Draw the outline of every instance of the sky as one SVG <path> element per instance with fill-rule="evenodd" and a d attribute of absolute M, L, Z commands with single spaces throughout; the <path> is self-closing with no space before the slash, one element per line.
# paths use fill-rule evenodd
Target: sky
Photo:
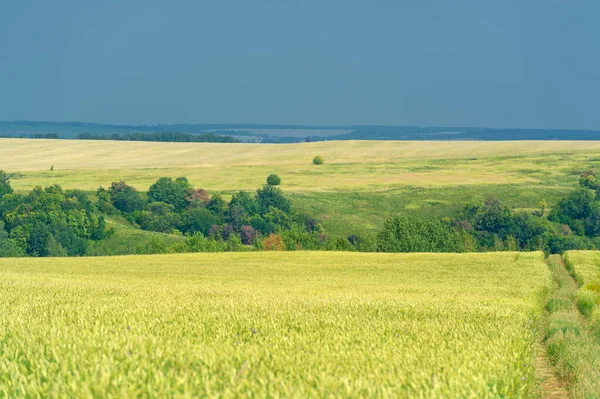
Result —
<path fill-rule="evenodd" d="M 160 0 L 76 0 L 0 0 L 0 120 L 77 121 L 122 124 L 189 123 L 246 123 L 336 125 L 393 125 L 600 129 L 599 97 L 600 93 L 600 0 L 316 0 Z"/>

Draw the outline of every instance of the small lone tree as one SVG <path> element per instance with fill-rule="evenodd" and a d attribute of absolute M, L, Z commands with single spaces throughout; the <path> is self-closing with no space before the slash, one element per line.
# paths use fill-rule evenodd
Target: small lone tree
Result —
<path fill-rule="evenodd" d="M 268 176 L 267 180 L 267 184 L 273 186 L 277 186 L 281 184 L 281 180 L 279 176 L 275 174 L 272 174 Z"/>
<path fill-rule="evenodd" d="M 325 161 L 323 157 L 319 155 L 318 155 L 313 158 L 313 164 L 316 165 L 320 165 L 324 164 Z"/>

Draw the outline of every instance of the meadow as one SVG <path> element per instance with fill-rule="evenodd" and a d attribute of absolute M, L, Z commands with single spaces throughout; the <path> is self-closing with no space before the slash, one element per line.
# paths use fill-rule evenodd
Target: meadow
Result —
<path fill-rule="evenodd" d="M 146 190 L 158 178 L 164 176 L 186 176 L 194 186 L 229 196 L 239 190 L 253 191 L 262 185 L 269 174 L 276 173 L 283 179 L 282 189 L 292 198 L 297 209 L 307 211 L 322 221 L 326 230 L 334 234 L 367 233 L 379 230 L 385 219 L 399 212 L 438 217 L 453 214 L 467 201 L 495 195 L 511 207 L 517 209 L 536 209 L 540 200 L 546 200 L 550 207 L 577 185 L 579 173 L 600 166 L 600 142 L 564 141 L 476 142 L 344 141 L 292 144 L 246 144 L 164 143 L 52 140 L 0 139 L 0 168 L 13 174 L 12 185 L 18 191 L 27 191 L 38 185 L 59 184 L 63 187 L 93 191 L 114 181 L 123 180 L 140 190 Z M 318 153 L 325 158 L 325 165 L 315 166 L 310 161 Z"/>
<path fill-rule="evenodd" d="M 135 397 L 139 396 L 304 397 L 532 397 L 539 393 L 541 382 L 534 367 L 542 352 L 539 344 L 543 295 L 550 286 L 550 274 L 541 253 L 417 254 L 296 253 L 262 253 L 196 254 L 84 258 L 0 259 L 0 395 L 11 397 Z"/>

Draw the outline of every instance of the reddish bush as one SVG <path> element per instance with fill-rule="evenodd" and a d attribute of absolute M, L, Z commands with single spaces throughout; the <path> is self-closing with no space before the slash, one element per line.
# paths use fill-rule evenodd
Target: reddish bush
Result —
<path fill-rule="evenodd" d="M 251 245 L 253 244 L 256 237 L 257 237 L 258 233 L 254 228 L 248 225 L 245 225 L 241 227 L 241 237 L 242 243 L 247 245 Z"/>
<path fill-rule="evenodd" d="M 273 233 L 268 236 L 268 237 L 264 239 L 262 243 L 265 251 L 285 251 L 286 249 L 285 243 L 283 242 L 282 237 L 278 234 Z"/>
<path fill-rule="evenodd" d="M 210 196 L 208 192 L 205 190 L 200 188 L 198 189 L 193 189 L 189 190 L 186 196 L 186 199 L 189 204 L 199 204 L 203 205 L 203 206 L 208 204 L 210 200 Z"/>

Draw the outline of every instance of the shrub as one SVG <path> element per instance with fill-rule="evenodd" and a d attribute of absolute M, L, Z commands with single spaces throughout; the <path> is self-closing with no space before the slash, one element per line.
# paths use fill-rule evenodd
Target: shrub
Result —
<path fill-rule="evenodd" d="M 203 235 L 199 233 L 191 236 L 186 240 L 186 246 L 190 252 L 226 252 L 227 245 L 225 242 L 216 240 L 213 238 L 208 238 Z"/>
<path fill-rule="evenodd" d="M 248 225 L 245 225 L 241 227 L 241 240 L 243 244 L 249 245 L 253 245 L 255 240 L 258 235 L 258 233 L 253 227 Z"/>
<path fill-rule="evenodd" d="M 313 164 L 316 165 L 320 165 L 324 164 L 325 161 L 323 157 L 319 155 L 318 155 L 313 158 Z"/>
<path fill-rule="evenodd" d="M 325 242 L 325 236 L 317 232 L 308 232 L 303 225 L 292 223 L 288 229 L 281 232 L 281 236 L 287 250 L 318 250 L 323 249 Z"/>
<path fill-rule="evenodd" d="M 421 219 L 414 216 L 400 215 L 385 222 L 383 231 L 378 234 L 377 241 L 378 251 L 383 252 L 465 252 L 463 240 L 459 231 L 448 224 L 440 221 Z"/>
<path fill-rule="evenodd" d="M 278 234 L 273 233 L 261 241 L 260 246 L 265 251 L 285 251 L 286 249 L 285 243 L 283 241 L 282 237 Z"/>
<path fill-rule="evenodd" d="M 348 237 L 348 241 L 360 252 L 377 252 L 377 242 L 376 238 L 372 235 L 368 235 L 360 236 L 356 235 L 352 235 Z"/>
<path fill-rule="evenodd" d="M 272 174 L 268 176 L 267 181 L 266 181 L 268 185 L 275 186 L 277 186 L 281 184 L 281 180 L 279 176 L 275 174 Z"/>

